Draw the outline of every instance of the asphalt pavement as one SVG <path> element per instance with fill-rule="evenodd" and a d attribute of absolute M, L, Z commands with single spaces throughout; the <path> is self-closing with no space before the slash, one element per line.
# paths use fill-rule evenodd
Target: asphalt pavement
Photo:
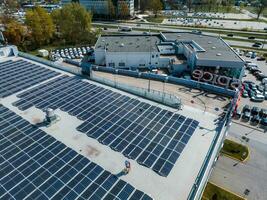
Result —
<path fill-rule="evenodd" d="M 256 130 L 233 123 L 230 129 L 229 133 L 228 138 L 248 146 L 250 150 L 250 155 L 248 161 L 243 163 L 229 158 L 224 156 L 220 156 L 216 164 L 211 176 L 210 181 L 240 195 L 245 197 L 250 200 L 267 200 L 267 138 L 267 134 Z M 250 191 L 248 196 L 244 196 L 244 192 L 247 188 Z M 247 142 L 242 139 L 242 136 L 249 138 L 249 141 Z"/>

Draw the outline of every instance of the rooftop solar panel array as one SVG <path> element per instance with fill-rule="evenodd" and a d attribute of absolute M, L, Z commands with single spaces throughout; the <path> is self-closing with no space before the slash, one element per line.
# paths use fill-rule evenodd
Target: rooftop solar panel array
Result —
<path fill-rule="evenodd" d="M 62 76 L 17 95 L 21 99 L 13 104 L 22 110 L 35 106 L 40 109 L 44 109 L 49 107 L 54 109 L 58 108 L 69 113 L 84 121 L 86 121 L 76 129 L 90 137 L 97 139 L 101 143 L 107 145 L 114 150 L 121 152 L 127 157 L 135 160 L 142 165 L 150 168 L 162 176 L 168 176 L 175 163 L 199 124 L 194 120 L 151 105 L 98 86 L 85 82 L 78 78 L 74 77 Z"/>
<path fill-rule="evenodd" d="M 107 200 L 119 199 L 124 200 L 128 199 L 133 200 L 151 200 L 152 198 L 140 191 L 136 189 L 131 185 L 120 179 L 116 176 L 105 170 L 98 165 L 85 158 L 41 130 L 5 107 L 0 105 L 0 174 L 0 199 L 38 199 L 42 200 L 47 199 L 85 199 L 98 200 L 102 199 Z"/>
<path fill-rule="evenodd" d="M 60 73 L 47 69 L 38 65 L 33 64 L 23 60 L 19 60 L 17 61 L 8 61 L 0 63 L 0 97 L 6 97 L 27 88 L 32 86 L 43 81 L 56 76 L 60 74 Z"/>

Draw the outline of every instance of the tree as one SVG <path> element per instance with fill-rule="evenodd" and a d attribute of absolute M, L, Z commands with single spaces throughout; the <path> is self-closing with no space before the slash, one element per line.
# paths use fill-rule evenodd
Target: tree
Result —
<path fill-rule="evenodd" d="M 115 12 L 115 7 L 112 1 L 113 0 L 108 0 L 108 4 L 109 16 L 112 20 L 113 19 L 115 18 L 115 14 L 116 10 Z"/>
<path fill-rule="evenodd" d="M 46 10 L 40 7 L 36 7 L 35 9 L 27 11 L 26 14 L 25 24 L 27 25 L 31 35 L 33 41 L 36 47 L 37 46 L 38 47 L 44 44 L 47 44 L 53 36 L 55 30 L 54 25 L 54 24 L 51 17 Z"/>
<path fill-rule="evenodd" d="M 67 42 L 73 44 L 77 44 L 81 42 L 84 42 L 91 41 L 91 24 L 92 18 L 91 13 L 87 11 L 84 7 L 77 3 L 72 3 L 64 6 L 62 9 L 58 10 L 52 12 L 52 17 L 57 27 L 59 33 L 62 39 L 63 39 Z"/>
<path fill-rule="evenodd" d="M 260 15 L 261 15 L 265 8 L 267 8 L 267 0 L 259 0 L 256 7 L 257 19 L 259 19 Z"/>
<path fill-rule="evenodd" d="M 186 0 L 186 5 L 189 11 L 190 13 L 193 5 L 193 0 Z"/>
<path fill-rule="evenodd" d="M 140 10 L 143 14 L 145 10 L 149 9 L 150 5 L 150 2 L 147 0 L 140 0 Z"/>
<path fill-rule="evenodd" d="M 5 31 L 3 33 L 4 36 L 10 44 L 15 44 L 13 45 L 21 46 L 23 43 L 25 39 L 26 35 L 26 27 L 23 26 L 15 20 L 10 20 L 8 24 L 5 25 Z"/>
<path fill-rule="evenodd" d="M 129 9 L 127 3 L 125 1 L 121 1 L 119 5 L 119 14 L 122 19 L 126 19 L 129 15 Z"/>
<path fill-rule="evenodd" d="M 160 12 L 163 8 L 162 2 L 159 0 L 150 0 L 150 5 L 149 3 L 150 10 L 152 10 L 155 16 L 156 17 L 157 17 L 159 10 Z"/>
<path fill-rule="evenodd" d="M 55 4 L 59 3 L 60 0 L 45 0 L 45 2 L 51 4 Z"/>
<path fill-rule="evenodd" d="M 5 1 L 1 1 L 2 6 L 3 10 L 2 17 L 2 23 L 5 24 L 6 24 L 12 21 L 13 15 L 12 15 L 18 8 L 18 2 L 15 0 L 3 0 Z"/>

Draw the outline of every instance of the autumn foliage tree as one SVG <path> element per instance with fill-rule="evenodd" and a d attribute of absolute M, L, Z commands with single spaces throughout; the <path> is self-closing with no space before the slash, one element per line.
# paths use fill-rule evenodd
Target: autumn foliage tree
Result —
<path fill-rule="evenodd" d="M 116 14 L 116 10 L 114 5 L 112 1 L 113 0 L 108 0 L 108 7 L 109 17 L 112 19 L 114 19 Z"/>
<path fill-rule="evenodd" d="M 157 16 L 160 10 L 161 11 L 163 9 L 163 5 L 161 1 L 162 0 L 150 0 L 149 7 L 152 12 L 153 10 L 153 12 L 155 16 L 156 18 Z"/>
<path fill-rule="evenodd" d="M 90 42 L 91 37 L 92 39 L 91 24 L 92 18 L 91 13 L 87 11 L 84 7 L 77 3 L 73 3 L 65 5 L 62 9 L 61 9 L 53 11 L 52 13 L 52 17 L 59 33 L 60 37 L 66 41 L 68 43 L 76 44 L 82 42 Z"/>
<path fill-rule="evenodd" d="M 7 39 L 8 43 L 13 44 L 19 46 L 23 45 L 26 35 L 26 27 L 25 27 L 21 24 L 15 20 L 10 20 L 5 26 L 5 31 L 3 33 L 5 38 Z"/>
<path fill-rule="evenodd" d="M 38 47 L 45 44 L 49 43 L 51 39 L 53 36 L 55 30 L 54 25 L 54 24 L 51 17 L 47 12 L 46 10 L 40 7 L 36 7 L 35 9 L 27 11 L 26 14 L 25 24 L 27 25 L 32 39 L 34 44 Z"/>
<path fill-rule="evenodd" d="M 124 1 L 122 1 L 119 5 L 119 14 L 122 19 L 126 19 L 129 15 L 129 9 L 127 3 Z"/>

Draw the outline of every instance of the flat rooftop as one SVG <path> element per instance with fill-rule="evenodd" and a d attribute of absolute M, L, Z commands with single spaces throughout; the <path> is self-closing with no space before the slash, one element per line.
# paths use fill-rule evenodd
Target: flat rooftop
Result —
<path fill-rule="evenodd" d="M 221 38 L 214 36 L 188 32 L 161 32 L 160 34 L 156 34 L 146 35 L 145 34 L 139 35 L 126 34 L 122 35 L 102 35 L 98 40 L 95 46 L 95 49 L 103 49 L 106 45 L 108 53 L 109 52 L 158 52 L 158 44 L 166 42 L 179 42 L 183 43 L 193 50 L 195 47 L 197 52 L 197 58 L 199 61 L 203 60 L 218 61 L 239 62 L 240 64 L 244 63 L 241 57 L 235 53 L 231 47 Z"/>
<path fill-rule="evenodd" d="M 186 42 L 193 41 L 205 50 L 202 52 L 197 52 L 197 56 L 199 60 L 204 59 L 220 61 L 223 60 L 239 62 L 243 62 L 243 61 L 232 49 L 229 45 L 220 38 L 218 37 L 200 34 L 185 32 L 162 32 L 163 36 L 167 39 L 165 40 L 167 41 Z"/>
<path fill-rule="evenodd" d="M 100 37 L 95 45 L 95 49 L 103 49 L 106 47 L 107 52 L 157 52 L 159 51 L 157 45 L 160 41 L 160 39 L 159 35 L 155 35 L 151 34 L 153 35 L 103 35 Z"/>
<path fill-rule="evenodd" d="M 30 78 L 26 88 L 24 81 L 7 84 L 13 92 L 4 91 L 5 95 L 1 96 L 1 105 L 30 123 L 38 126 L 38 128 L 67 147 L 68 151 L 73 150 L 76 154 L 80 155 L 94 163 L 107 173 L 113 174 L 118 178 L 115 189 L 105 190 L 105 196 L 116 195 L 115 191 L 126 190 L 127 199 L 131 199 L 141 191 L 143 196 L 135 199 L 166 199 L 171 200 L 187 198 L 200 170 L 215 135 L 216 121 L 229 101 L 225 99 L 216 105 L 217 97 L 212 96 L 209 100 L 215 106 L 206 105 L 201 107 L 195 106 L 190 97 L 192 91 L 181 90 L 179 94 L 183 94 L 185 99 L 189 98 L 190 104 L 184 104 L 182 110 L 177 110 L 86 79 L 19 57 L 1 59 L 1 63 L 7 61 L 6 73 L 1 70 L 1 80 L 12 81 L 12 77 L 17 75 L 11 63 L 17 66 L 16 70 L 28 66 L 41 66 L 37 69 L 51 75 L 45 80 Z M 43 111 L 48 105 L 55 109 L 55 114 L 61 119 L 49 127 L 39 125 L 45 116 Z M 131 163 L 131 170 L 129 174 L 123 175 L 124 161 L 128 159 Z M 125 137 L 130 144 L 124 150 L 120 149 Z M 157 148 L 152 149 L 152 141 L 156 148 L 160 144 L 165 144 L 159 153 L 155 152 Z M 135 132 L 135 138 L 140 138 L 142 142 L 138 144 L 129 138 Z M 144 148 L 139 150 L 139 154 L 132 154 L 137 147 L 145 144 Z M 45 194 L 47 193 L 34 185 L 31 192 L 38 190 Z M 12 195 L 15 191 L 4 187 L 4 191 Z M 95 184 L 93 191 L 100 190 L 100 186 Z M 17 187 L 25 185 L 22 181 L 21 183 L 14 183 Z M 8 139 L 8 145 L 12 145 L 13 139 Z M 178 158 L 171 159 L 170 155 L 178 155 Z M 115 198 L 123 199 L 120 192 Z M 179 87 L 171 86 L 175 90 L 179 93 Z M 5 147 L 4 151 L 9 154 L 9 147 Z M 126 182 L 132 190 L 125 189 Z M 1 156 L 1 164 L 7 161 Z M 117 137 L 120 133 L 124 133 L 123 138 Z M 27 79 L 27 73 L 23 72 L 23 77 Z M 117 132 L 110 131 L 116 126 Z M 38 76 L 34 72 L 30 76 Z M 12 161 L 7 156 L 8 163 Z M 103 122 L 109 122 L 108 126 Z M 171 144 L 173 144 L 173 148 L 169 148 Z M 69 186 L 68 191 L 73 187 Z M 91 184 L 86 187 L 91 188 Z M 56 198 L 58 193 L 55 191 Z M 15 138 L 16 134 L 12 132 Z M 128 128 L 132 125 L 132 129 Z M 75 195 L 83 195 L 84 193 Z"/>

